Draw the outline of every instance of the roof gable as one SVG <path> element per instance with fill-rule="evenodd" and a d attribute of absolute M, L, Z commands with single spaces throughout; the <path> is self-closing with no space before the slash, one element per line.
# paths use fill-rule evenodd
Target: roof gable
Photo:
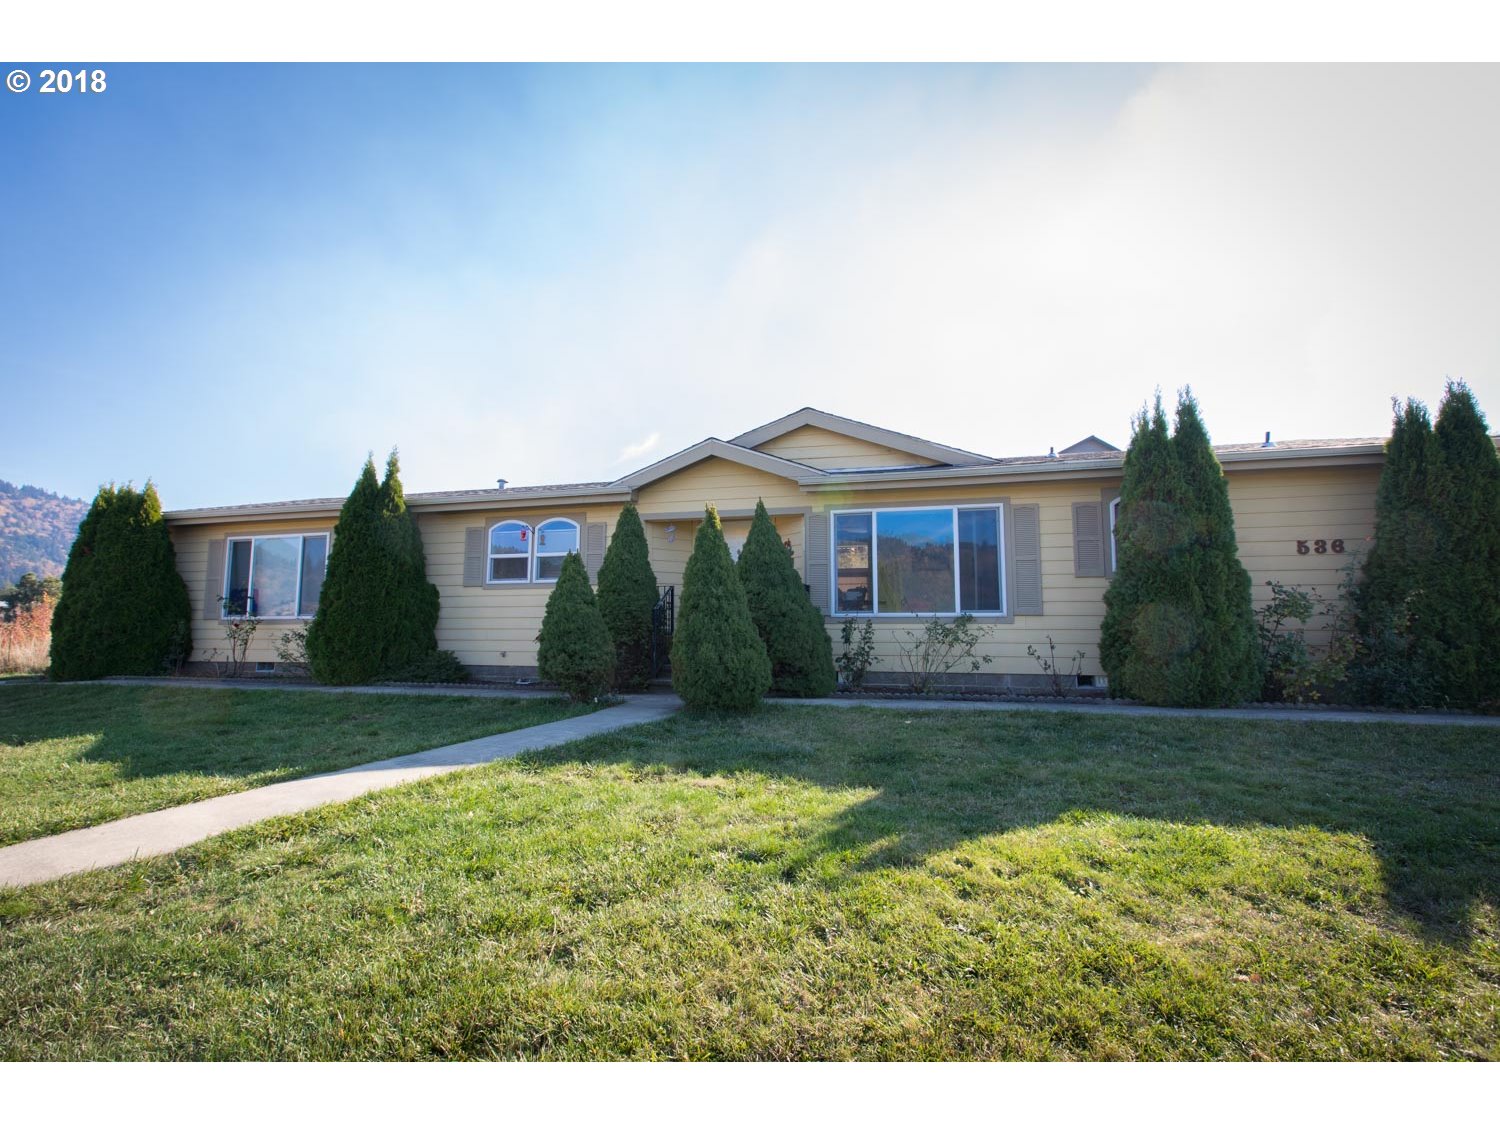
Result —
<path fill-rule="evenodd" d="M 800 481 L 825 475 L 821 470 L 770 454 L 732 444 L 716 438 L 709 438 L 612 482 L 615 488 L 636 489 L 703 461 L 715 457 L 795 481 Z"/>
<path fill-rule="evenodd" d="M 731 440 L 731 444 L 749 449 L 757 449 L 764 444 L 803 427 L 809 426 L 911 455 L 941 465 L 979 465 L 989 463 L 991 458 L 811 408 L 805 407 L 779 419 L 741 434 Z"/>

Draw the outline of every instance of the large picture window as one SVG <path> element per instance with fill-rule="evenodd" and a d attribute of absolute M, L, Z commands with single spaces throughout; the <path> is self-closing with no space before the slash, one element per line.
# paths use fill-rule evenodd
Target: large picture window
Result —
<path fill-rule="evenodd" d="M 837 614 L 913 615 L 922 614 L 1004 614 L 1003 515 L 999 506 L 882 509 L 833 513 L 833 611 Z"/>
<path fill-rule="evenodd" d="M 225 583 L 221 613 L 225 617 L 287 618 L 308 618 L 315 615 L 326 568 L 329 536 L 320 534 L 268 536 L 229 540 L 227 549 Z"/>

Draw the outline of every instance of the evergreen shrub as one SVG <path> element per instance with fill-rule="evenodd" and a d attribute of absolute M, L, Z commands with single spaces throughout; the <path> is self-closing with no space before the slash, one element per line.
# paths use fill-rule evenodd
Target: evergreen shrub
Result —
<path fill-rule="evenodd" d="M 650 655 L 652 613 L 659 596 L 656 577 L 650 563 L 648 546 L 643 526 L 635 506 L 627 503 L 621 511 L 598 573 L 598 603 L 615 648 L 616 661 L 615 684 L 621 690 L 643 690 L 650 685 Z"/>
<path fill-rule="evenodd" d="M 771 685 L 771 664 L 754 623 L 715 509 L 709 506 L 696 534 L 693 551 L 685 568 L 682 600 L 672 652 L 673 685 L 690 711 L 742 713 L 752 710 Z"/>
<path fill-rule="evenodd" d="M 539 636 L 538 669 L 542 678 L 555 684 L 575 700 L 586 701 L 596 699 L 608 692 L 615 675 L 615 650 L 608 629 L 589 583 L 585 567 L 577 553 L 570 552 L 565 558 L 556 584 L 548 599 Z"/>
<path fill-rule="evenodd" d="M 813 606 L 792 559 L 762 501 L 758 500 L 754 518 L 735 570 L 744 589 L 750 616 L 767 652 L 771 667 L 771 689 L 782 694 L 800 697 L 830 696 L 837 685 L 831 643 L 820 612 Z"/>

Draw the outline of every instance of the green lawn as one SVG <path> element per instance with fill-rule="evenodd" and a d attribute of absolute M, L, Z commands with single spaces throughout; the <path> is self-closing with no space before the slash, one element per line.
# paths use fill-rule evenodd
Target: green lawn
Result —
<path fill-rule="evenodd" d="M 673 719 L 242 830 L 170 857 L 0 896 L 0 1056 L 11 1058 L 1495 1058 L 1500 1055 L 1500 731 L 1019 714 L 814 709 L 778 705 L 744 721 Z"/>
<path fill-rule="evenodd" d="M 562 701 L 140 687 L 36 684 L 0 688 L 0 845 L 302 776 L 564 718 L 591 710 Z"/>

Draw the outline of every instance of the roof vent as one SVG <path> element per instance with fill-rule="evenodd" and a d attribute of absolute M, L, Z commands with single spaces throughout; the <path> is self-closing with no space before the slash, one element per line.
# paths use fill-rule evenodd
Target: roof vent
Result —
<path fill-rule="evenodd" d="M 1055 446 L 1049 448 L 1048 459 L 1053 460 L 1059 459 L 1055 450 Z"/>
<path fill-rule="evenodd" d="M 1270 431 L 1266 431 L 1264 441 L 1261 448 L 1274 448 L 1274 444 L 1272 441 Z"/>
<path fill-rule="evenodd" d="M 508 482 L 506 478 L 497 478 L 497 490 L 504 490 Z"/>

